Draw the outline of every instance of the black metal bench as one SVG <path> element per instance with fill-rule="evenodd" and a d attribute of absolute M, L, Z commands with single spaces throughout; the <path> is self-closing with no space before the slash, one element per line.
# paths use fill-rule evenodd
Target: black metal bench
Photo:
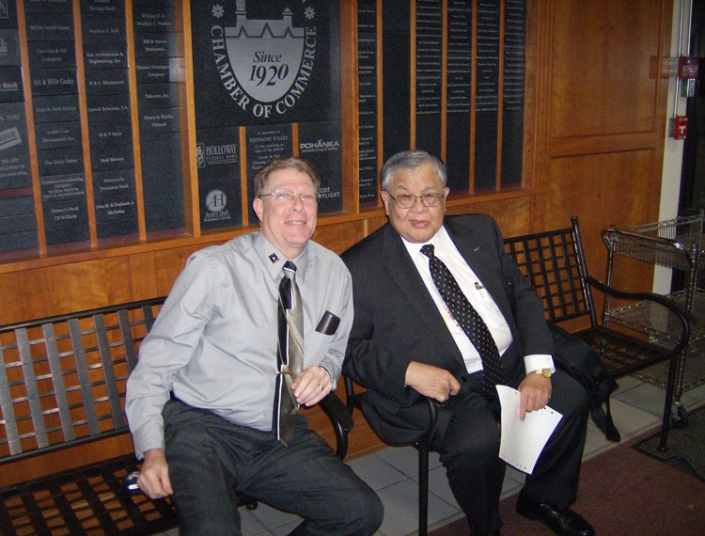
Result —
<path fill-rule="evenodd" d="M 126 381 L 137 360 L 139 345 L 153 324 L 164 297 L 0 327 L 0 465 L 13 464 L 17 468 L 29 458 L 64 451 L 64 459 L 73 459 L 87 443 L 95 442 L 96 448 L 101 449 L 99 441 L 129 433 L 123 409 Z M 17 483 L 0 487 L 0 534 L 5 536 L 24 535 L 71 535 L 154 534 L 177 526 L 176 509 L 170 499 L 151 500 L 143 494 L 128 491 L 124 482 L 126 476 L 140 467 L 132 452 L 87 464 L 78 461 L 77 468 L 58 467 L 49 475 L 28 480 L 19 478 Z M 337 441 L 337 453 L 342 459 L 347 452 L 347 435 L 352 427 L 352 419 L 339 398 L 331 393 L 320 405 L 333 423 Z M 242 496 L 241 504 L 253 505 L 253 501 Z"/>
<path fill-rule="evenodd" d="M 550 322 L 560 324 L 572 319 L 589 318 L 590 326 L 572 333 L 588 344 L 597 354 L 608 372 L 615 378 L 623 377 L 657 363 L 669 361 L 669 369 L 659 449 L 666 450 L 678 361 L 690 337 L 690 316 L 680 305 L 667 297 L 651 293 L 629 293 L 612 288 L 589 276 L 580 234 L 578 219 L 573 217 L 571 227 L 505 239 L 505 249 L 529 280 L 539 296 L 543 298 L 546 317 Z M 643 309 L 648 307 L 651 324 L 648 330 L 642 331 L 631 330 L 626 326 L 598 319 L 593 298 L 593 289 Z"/>

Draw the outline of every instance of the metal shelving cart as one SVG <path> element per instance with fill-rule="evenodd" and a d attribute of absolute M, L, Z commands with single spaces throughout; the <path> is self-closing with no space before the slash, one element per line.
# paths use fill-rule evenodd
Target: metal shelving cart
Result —
<path fill-rule="evenodd" d="M 705 289 L 700 288 L 698 283 L 700 270 L 705 267 L 700 258 L 705 245 L 705 213 L 689 216 L 622 229 L 611 228 L 603 231 L 602 236 L 608 248 L 607 284 L 611 286 L 616 254 L 683 272 L 685 277 L 684 289 L 671 293 L 669 297 L 683 306 L 692 316 L 691 326 L 692 330 L 689 344 L 682 352 L 678 363 L 673 405 L 674 424 L 686 425 L 686 413 L 680 399 L 683 392 L 705 382 L 705 366 L 702 373 L 690 379 L 688 385 L 684 385 L 685 370 L 705 355 L 705 324 L 702 320 L 705 316 Z M 645 302 L 611 308 L 609 298 L 605 302 L 604 319 L 644 333 L 659 344 L 668 345 L 673 343 L 675 324 L 671 325 L 669 319 L 657 313 Z M 642 375 L 643 379 L 654 380 Z"/>

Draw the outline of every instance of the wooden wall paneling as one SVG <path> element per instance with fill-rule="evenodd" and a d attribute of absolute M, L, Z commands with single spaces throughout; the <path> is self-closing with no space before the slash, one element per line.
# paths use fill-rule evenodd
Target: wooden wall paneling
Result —
<path fill-rule="evenodd" d="M 125 301 L 134 301 L 146 299 L 154 296 L 154 290 L 158 288 L 158 282 L 156 264 L 156 257 L 154 252 L 145 252 L 127 256 L 128 274 L 126 283 L 129 288 L 129 299 Z"/>
<path fill-rule="evenodd" d="M 335 225 L 318 225 L 314 234 L 313 240 L 326 246 L 326 247 L 339 254 L 350 246 L 366 236 L 365 222 L 361 220 L 359 220 Z"/>
<path fill-rule="evenodd" d="M 576 0 L 561 0 L 553 3 L 552 83 L 551 136 L 556 138 L 650 131 L 657 130 L 656 121 L 660 80 L 650 78 L 650 58 L 662 54 L 663 4 L 668 3 L 660 0 L 594 0 L 587 2 Z"/>
<path fill-rule="evenodd" d="M 549 191 L 545 221 L 546 228 L 567 227 L 571 216 L 579 216 L 589 271 L 602 280 L 605 276 L 607 250 L 601 239 L 601 231 L 613 223 L 622 227 L 655 221 L 658 216 L 668 80 L 650 76 L 651 56 L 661 57 L 669 50 L 672 9 L 672 0 L 636 0 L 583 2 L 579 0 L 544 0 L 541 9 L 549 25 L 540 44 L 549 49 L 538 54 L 548 62 L 540 68 L 549 76 L 538 81 L 547 86 L 539 90 L 549 95 L 549 100 L 539 103 L 538 116 L 544 118 L 547 135 L 545 164 Z M 618 276 L 640 284 L 640 290 L 650 290 L 650 275 L 637 270 Z"/>
<path fill-rule="evenodd" d="M 162 250 L 155 252 L 156 278 L 157 284 L 155 296 L 163 296 L 168 294 L 176 278 L 181 272 L 191 254 L 205 246 L 201 245 L 199 246 L 185 246 Z"/>
<path fill-rule="evenodd" d="M 537 111 L 539 102 L 545 102 L 548 84 L 541 80 L 540 76 L 546 77 L 545 70 L 538 68 L 546 58 L 539 53 L 548 50 L 548 46 L 542 45 L 542 41 L 547 39 L 546 35 L 549 25 L 542 23 L 540 7 L 544 3 L 537 1 L 527 1 L 525 61 L 524 114 L 524 133 L 522 183 L 523 188 L 538 188 L 546 185 L 546 175 L 542 165 L 545 161 L 546 133 L 547 122 L 542 120 Z"/>
<path fill-rule="evenodd" d="M 547 228 L 566 227 L 570 225 L 570 217 L 578 216 L 588 269 L 591 275 L 601 280 L 606 280 L 607 250 L 601 238 L 601 232 L 612 224 L 621 227 L 631 226 L 636 222 L 647 222 L 653 218 L 650 199 L 654 196 L 658 197 L 659 190 L 653 182 L 653 150 L 644 150 L 631 152 L 584 155 L 552 159 L 550 165 L 551 192 L 547 209 Z M 635 291 L 649 291 L 654 268 L 642 263 L 615 274 L 613 285 L 618 288 Z M 598 292 L 595 296 L 600 311 L 603 301 Z"/>

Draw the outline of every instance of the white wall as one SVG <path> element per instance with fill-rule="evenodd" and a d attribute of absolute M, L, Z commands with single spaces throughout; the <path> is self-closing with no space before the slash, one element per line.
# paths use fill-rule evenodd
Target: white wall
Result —
<path fill-rule="evenodd" d="M 682 161 L 684 144 L 683 140 L 674 140 L 669 134 L 669 126 L 675 111 L 678 115 L 686 115 L 686 98 L 680 96 L 682 84 L 676 97 L 676 79 L 672 77 L 669 81 L 669 87 L 666 135 L 664 146 L 664 155 L 660 204 L 659 221 L 671 220 L 677 217 L 680 191 Z M 687 52 L 690 30 L 690 16 L 691 0 L 674 0 L 672 32 L 670 56 L 676 57 Z M 656 266 L 655 271 L 653 291 L 662 294 L 669 293 L 671 284 L 671 269 Z M 682 45 L 679 50 L 679 34 Z M 681 7 L 683 11 L 681 18 Z"/>

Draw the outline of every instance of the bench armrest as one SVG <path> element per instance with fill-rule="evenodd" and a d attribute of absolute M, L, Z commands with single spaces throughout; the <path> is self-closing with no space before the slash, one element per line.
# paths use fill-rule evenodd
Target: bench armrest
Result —
<path fill-rule="evenodd" d="M 623 299 L 638 301 L 649 301 L 654 302 L 668 309 L 673 313 L 680 323 L 682 327 L 681 335 L 678 343 L 676 347 L 678 351 L 682 349 L 687 345 L 691 332 L 690 324 L 696 320 L 695 316 L 671 298 L 659 294 L 648 292 L 629 292 L 620 290 L 610 287 L 591 276 L 585 277 L 585 283 L 608 295 Z"/>
<path fill-rule="evenodd" d="M 336 453 L 339 458 L 344 459 L 347 453 L 348 447 L 348 433 L 352 430 L 354 425 L 352 417 L 345 405 L 342 401 L 335 393 L 331 392 L 319 402 L 321 409 L 325 412 L 334 428 L 337 441 Z"/>

